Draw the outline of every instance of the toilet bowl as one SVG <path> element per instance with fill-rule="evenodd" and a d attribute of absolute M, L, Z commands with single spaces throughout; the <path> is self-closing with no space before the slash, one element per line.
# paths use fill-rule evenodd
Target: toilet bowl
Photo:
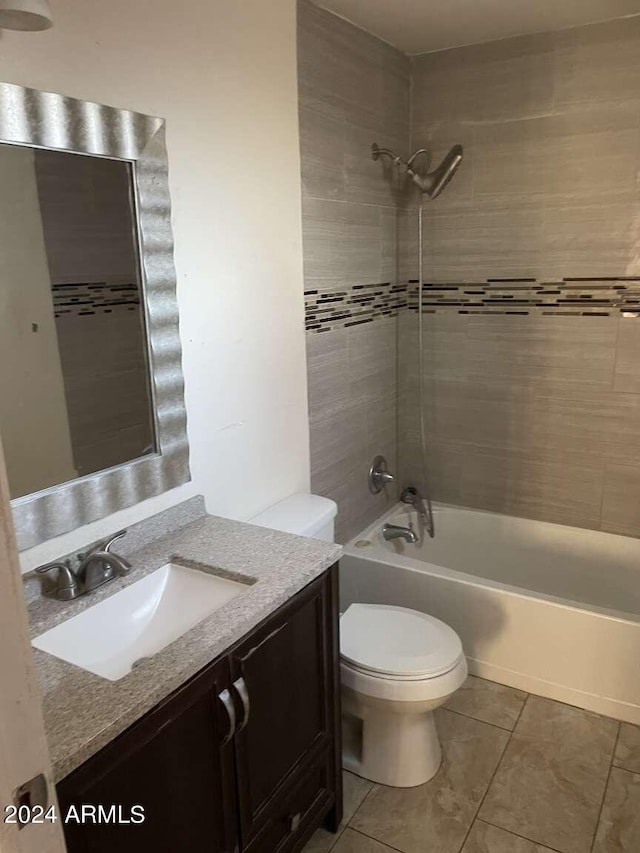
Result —
<path fill-rule="evenodd" d="M 425 783 L 435 775 L 441 763 L 441 750 L 432 712 L 447 701 L 466 679 L 467 665 L 459 637 L 448 625 L 424 613 L 391 605 L 353 604 L 342 614 L 340 622 L 343 731 L 343 764 L 346 769 L 372 781 L 395 787 L 412 787 Z"/>

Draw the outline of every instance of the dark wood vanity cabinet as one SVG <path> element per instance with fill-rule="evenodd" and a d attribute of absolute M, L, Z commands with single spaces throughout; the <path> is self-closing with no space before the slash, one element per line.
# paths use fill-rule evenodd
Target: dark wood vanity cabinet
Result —
<path fill-rule="evenodd" d="M 320 801 L 294 804 L 288 783 L 301 783 L 305 772 L 321 761 L 333 763 L 332 747 L 336 737 L 336 683 L 333 626 L 334 607 L 328 577 L 326 582 L 309 586 L 230 653 L 231 678 L 235 688 L 250 696 L 250 711 L 247 726 L 241 720 L 234 740 L 241 840 L 246 849 L 252 840 L 266 834 L 270 837 L 275 830 L 273 824 L 288 823 L 295 828 L 308 810 L 316 806 L 321 810 L 331 798 L 331 786 L 318 788 Z"/>
<path fill-rule="evenodd" d="M 83 805 L 89 823 L 66 822 L 65 833 L 69 853 L 145 853 L 176 853 L 180 851 L 287 853 L 300 850 L 322 820 L 334 830 L 341 819 L 340 727 L 337 604 L 337 569 L 336 565 L 264 621 L 220 659 L 211 664 L 58 785 L 58 795 L 63 816 L 74 806 L 80 816 Z M 127 820 L 134 805 L 143 806 L 146 819 L 141 823 L 95 823 L 90 807 L 102 805 L 105 813 L 114 805 Z"/>

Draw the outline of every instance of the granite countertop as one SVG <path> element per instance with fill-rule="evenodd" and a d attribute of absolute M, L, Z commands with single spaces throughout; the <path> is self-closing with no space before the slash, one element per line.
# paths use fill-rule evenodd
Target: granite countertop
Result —
<path fill-rule="evenodd" d="M 339 559 L 342 549 L 336 545 L 213 516 L 205 516 L 152 542 L 127 557 L 134 567 L 126 577 L 115 579 L 95 592 L 72 602 L 61 602 L 41 597 L 32 600 L 29 609 L 32 638 L 104 599 L 172 560 L 247 582 L 247 592 L 226 604 L 164 649 L 135 668 L 121 680 L 109 681 L 34 648 L 36 666 L 43 695 L 43 710 L 55 781 L 59 781 L 240 639 L 265 618 Z"/>

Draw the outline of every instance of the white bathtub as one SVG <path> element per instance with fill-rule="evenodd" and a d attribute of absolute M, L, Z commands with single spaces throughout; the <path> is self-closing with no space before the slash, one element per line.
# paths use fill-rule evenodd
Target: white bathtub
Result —
<path fill-rule="evenodd" d="M 341 561 L 341 607 L 354 602 L 389 603 L 425 611 L 450 624 L 461 636 L 472 674 L 638 724 L 640 720 L 640 540 L 496 514 L 435 505 L 436 538 L 409 545 L 402 540 L 384 541 L 380 532 L 384 522 L 419 525 L 414 511 L 400 504 L 349 542 Z"/>

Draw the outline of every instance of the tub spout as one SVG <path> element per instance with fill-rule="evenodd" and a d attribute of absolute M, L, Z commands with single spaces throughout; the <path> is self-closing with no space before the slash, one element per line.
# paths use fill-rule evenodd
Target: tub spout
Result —
<path fill-rule="evenodd" d="M 382 536 L 387 541 L 399 538 L 403 539 L 409 543 L 415 543 L 420 541 L 411 524 L 407 527 L 386 523 L 382 529 Z"/>

